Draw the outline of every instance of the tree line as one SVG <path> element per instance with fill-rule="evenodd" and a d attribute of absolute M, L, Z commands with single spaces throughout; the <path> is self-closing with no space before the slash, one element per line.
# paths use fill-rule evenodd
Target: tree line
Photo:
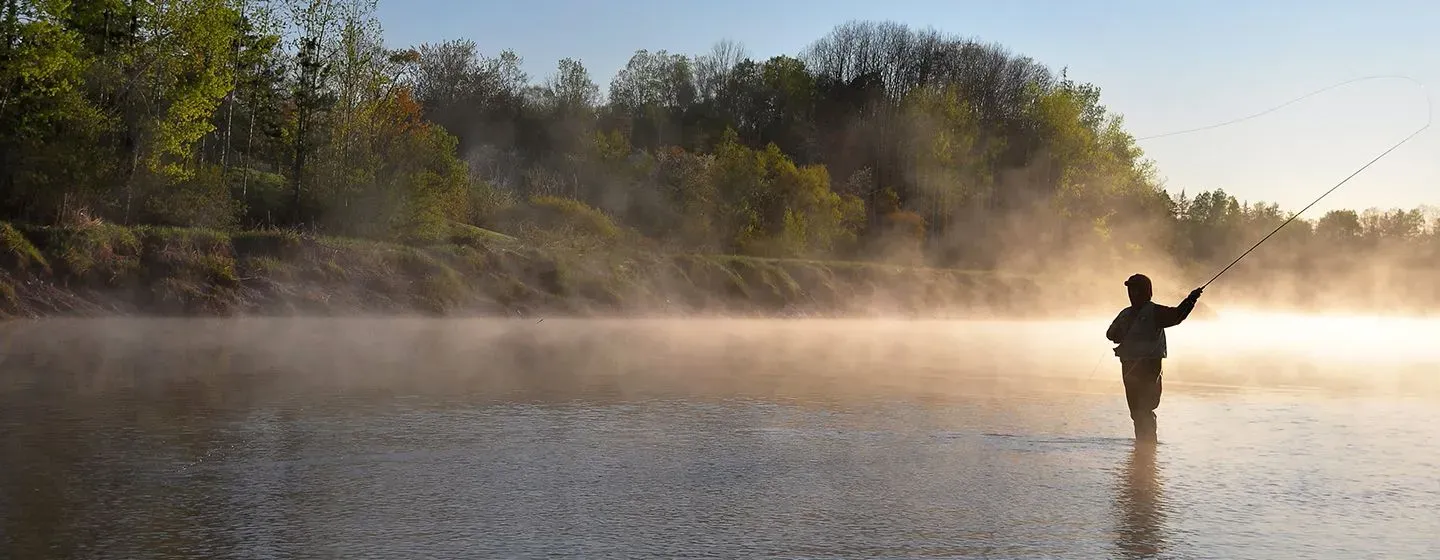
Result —
<path fill-rule="evenodd" d="M 1142 251 L 1192 263 L 1224 262 L 1289 216 L 1273 205 L 1243 203 L 1218 188 L 1195 196 L 1169 194 L 1120 117 L 1101 104 L 1099 89 L 995 44 L 890 22 L 846 22 L 798 53 L 757 59 L 727 40 L 696 56 L 639 49 L 602 92 L 580 59 L 561 59 L 552 75 L 533 80 L 512 50 L 488 54 L 465 38 L 394 49 L 386 45 L 373 0 L 0 0 L 0 219 L 43 224 L 79 219 L 228 229 L 280 227 L 415 243 L 443 242 L 465 225 L 521 236 L 559 231 L 618 244 L 643 243 L 668 250 L 796 257 L 907 259 L 939 266 L 992 267 L 1075 256 L 1116 262 Z M 1289 247 L 1269 252 L 1290 265 L 1381 251 L 1434 261 L 1440 241 L 1433 211 L 1334 211 L 1314 221 L 1298 220 L 1276 237 Z"/>

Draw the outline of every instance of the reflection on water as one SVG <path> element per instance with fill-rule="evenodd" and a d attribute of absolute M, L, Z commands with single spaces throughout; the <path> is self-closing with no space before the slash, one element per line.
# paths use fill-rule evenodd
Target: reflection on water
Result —
<path fill-rule="evenodd" d="M 1164 513 L 1161 500 L 1161 482 L 1156 462 L 1156 446 L 1152 444 L 1138 443 L 1130 452 L 1119 477 L 1116 499 L 1116 546 L 1129 558 L 1151 558 L 1164 551 Z"/>
<path fill-rule="evenodd" d="M 1435 558 L 1440 552 L 1439 418 L 1433 384 L 1408 372 L 1438 364 L 1419 348 L 1402 364 L 1377 361 L 1360 371 L 1338 357 L 1271 352 L 1260 367 L 1254 349 L 1236 343 L 1222 360 L 1195 349 L 1226 341 L 1235 331 L 1201 323 L 1173 337 L 1157 448 L 1135 449 L 1117 371 L 1095 367 L 1094 324 L 795 321 L 553 321 L 543 322 L 394 320 L 68 321 L 0 325 L 0 557 L 6 558 L 829 557 Z M 1251 371 L 1229 369 L 1228 360 L 1249 360 Z M 1260 375 L 1273 365 L 1281 382 Z M 1344 346 L 1341 334 L 1320 343 Z"/>

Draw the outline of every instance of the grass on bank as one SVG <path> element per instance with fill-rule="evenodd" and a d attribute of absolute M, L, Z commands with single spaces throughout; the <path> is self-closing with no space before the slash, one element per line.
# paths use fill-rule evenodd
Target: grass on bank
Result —
<path fill-rule="evenodd" d="M 513 236 L 468 225 L 456 225 L 443 241 L 414 245 L 363 239 L 305 235 L 285 230 L 227 232 L 198 228 L 152 227 L 91 223 L 65 227 L 0 224 L 0 301 L 11 314 L 26 304 L 19 284 L 38 280 L 82 297 L 115 302 L 113 308 L 143 313 L 202 315 L 245 313 L 418 312 L 438 314 L 472 311 L 518 314 L 537 308 L 549 311 L 749 310 L 762 311 L 802 307 L 837 310 L 882 302 L 903 309 L 923 309 L 952 304 L 992 304 L 1032 285 L 1028 278 L 985 272 L 924 268 L 874 263 L 699 254 L 664 254 L 650 250 L 560 237 Z"/>

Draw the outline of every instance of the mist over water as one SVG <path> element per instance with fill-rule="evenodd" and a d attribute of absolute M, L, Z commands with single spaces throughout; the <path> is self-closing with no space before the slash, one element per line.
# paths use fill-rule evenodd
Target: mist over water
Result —
<path fill-rule="evenodd" d="M 1060 321 L 754 320 L 440 320 L 422 319 L 54 320 L 0 324 L 0 558 L 365 557 L 1019 557 L 1430 558 L 1439 551 L 1439 409 L 1440 320 L 1280 315 L 1222 309 L 1215 320 L 1192 320 L 1171 330 L 1157 450 L 1135 450 L 1116 362 L 1102 334 L 1109 316 Z"/>

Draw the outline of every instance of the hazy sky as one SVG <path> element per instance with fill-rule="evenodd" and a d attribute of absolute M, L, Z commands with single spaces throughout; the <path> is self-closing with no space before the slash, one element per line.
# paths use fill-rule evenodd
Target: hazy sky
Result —
<path fill-rule="evenodd" d="M 1097 84 L 1107 107 L 1125 116 L 1127 129 L 1139 137 L 1207 125 L 1254 113 L 1331 84 L 1365 75 L 1404 74 L 1419 80 L 1440 97 L 1440 2 L 1417 0 L 1327 1 L 1274 0 L 1189 2 L 1022 0 L 728 0 L 716 2 L 668 0 L 380 0 L 379 14 L 392 47 L 464 37 L 474 40 L 486 55 L 514 48 L 536 82 L 551 73 L 560 57 L 580 58 L 603 89 L 637 48 L 697 55 L 724 37 L 742 42 L 754 58 L 796 53 L 846 20 L 890 20 L 999 43 L 1054 68 L 1069 67 L 1072 79 Z M 1143 142 L 1171 191 L 1223 188 L 1245 201 L 1266 200 L 1295 211 L 1425 122 L 1426 104 L 1423 92 L 1403 80 L 1377 80 L 1348 85 L 1246 123 L 1204 132 Z M 1440 127 L 1439 123 L 1351 181 L 1306 214 L 1306 218 L 1335 207 L 1362 209 L 1440 205 Z"/>

